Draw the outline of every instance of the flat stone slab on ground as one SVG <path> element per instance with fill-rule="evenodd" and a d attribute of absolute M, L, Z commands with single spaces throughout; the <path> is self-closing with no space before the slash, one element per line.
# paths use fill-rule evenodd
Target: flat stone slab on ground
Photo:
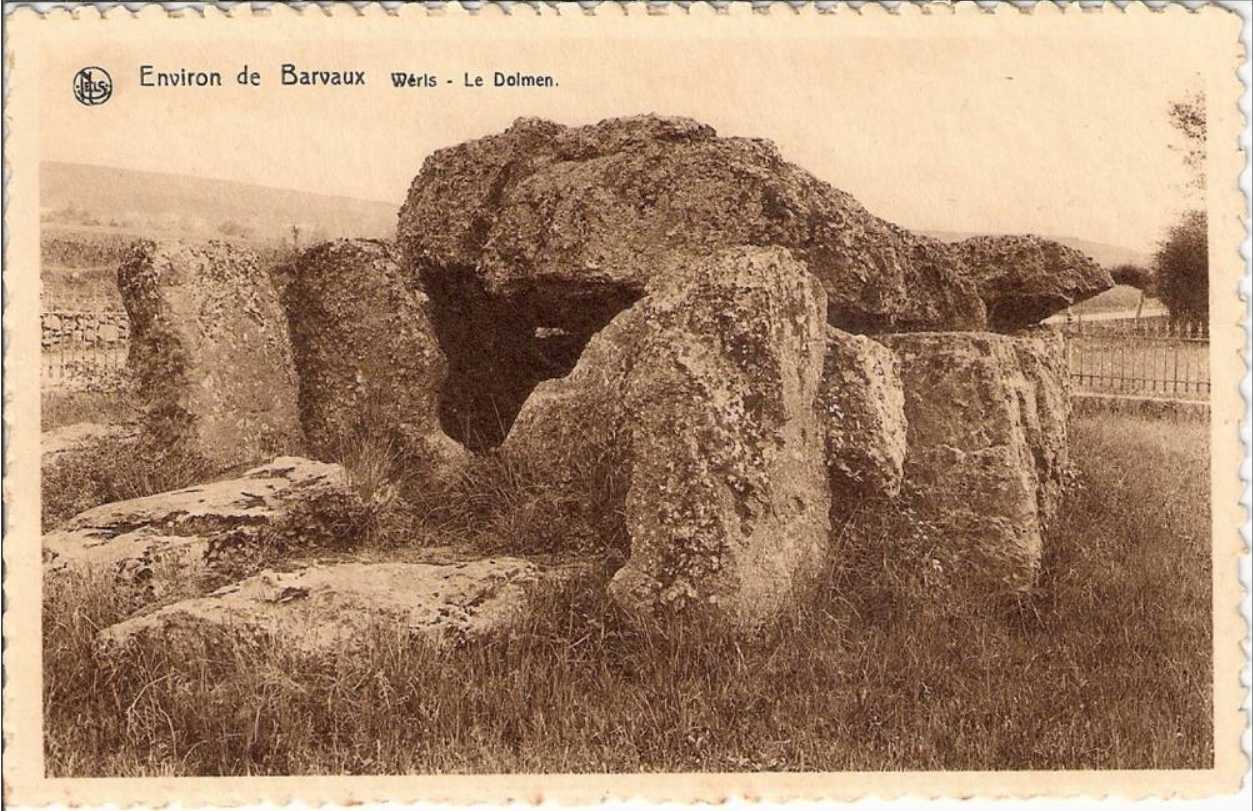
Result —
<path fill-rule="evenodd" d="M 104 572 L 115 578 L 119 587 L 143 590 L 135 595 L 142 603 L 154 599 L 204 569 L 204 556 L 212 536 L 238 529 L 253 530 L 272 522 L 285 513 L 292 503 L 345 485 L 342 467 L 297 457 L 281 457 L 235 478 L 95 507 L 70 519 L 56 530 L 42 536 L 45 577 L 75 572 L 84 574 Z"/>
<path fill-rule="evenodd" d="M 525 616 L 529 601 L 526 587 L 542 580 L 541 570 L 535 564 L 518 558 L 502 557 L 447 564 L 353 562 L 311 566 L 290 572 L 265 571 L 200 598 L 182 601 L 111 626 L 100 633 L 98 643 L 106 650 L 119 650 L 142 640 L 169 649 L 204 643 L 211 629 L 261 642 L 276 640 L 309 654 L 333 654 L 355 649 L 367 643 L 373 631 L 395 632 L 440 646 L 504 630 Z"/>

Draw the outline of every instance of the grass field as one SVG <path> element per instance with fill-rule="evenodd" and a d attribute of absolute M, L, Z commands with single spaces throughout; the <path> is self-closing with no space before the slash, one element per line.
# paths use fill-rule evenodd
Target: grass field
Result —
<path fill-rule="evenodd" d="M 1071 307 L 1071 312 L 1076 314 L 1089 315 L 1107 312 L 1128 311 L 1134 311 L 1141 302 L 1141 290 L 1127 285 L 1115 285 L 1114 287 L 1092 298 L 1078 303 Z M 1161 307 L 1160 301 L 1154 299 L 1148 299 L 1143 303 L 1146 308 Z"/>
<path fill-rule="evenodd" d="M 135 417 L 135 405 L 119 392 L 92 392 L 69 390 L 45 390 L 41 394 L 41 431 L 45 432 L 76 423 L 87 422 L 110 424 L 126 421 Z"/>
<path fill-rule="evenodd" d="M 101 659 L 91 645 L 95 631 L 117 619 L 121 608 L 104 580 L 73 582 L 44 595 L 45 725 L 48 775 L 244 774 L 685 770 L 800 770 L 1204 768 L 1212 762 L 1208 435 L 1203 425 L 1158 423 L 1123 417 L 1077 420 L 1072 429 L 1079 481 L 1048 537 L 1044 574 L 1036 594 L 1017 607 L 957 606 L 939 600 L 894 556 L 892 538 L 853 535 L 857 552 L 834 562 L 813 600 L 754 640 L 740 643 L 714 628 L 643 632 L 630 630 L 592 582 L 549 596 L 525 629 L 508 638 L 439 653 L 379 629 L 365 655 L 313 661 L 276 645 L 245 647 L 207 641 L 198 655 L 174 657 L 158 647 L 142 648 L 119 660 Z"/>

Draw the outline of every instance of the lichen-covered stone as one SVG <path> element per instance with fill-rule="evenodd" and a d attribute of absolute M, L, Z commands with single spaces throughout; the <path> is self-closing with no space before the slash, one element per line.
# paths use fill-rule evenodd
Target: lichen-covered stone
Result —
<path fill-rule="evenodd" d="M 489 436 L 498 424 L 506 430 L 536 382 L 569 372 L 578 351 L 547 355 L 532 337 L 536 327 L 558 327 L 585 342 L 619 312 L 635 303 L 658 274 L 683 271 L 684 265 L 662 261 L 668 255 L 707 256 L 721 248 L 750 245 L 786 247 L 819 280 L 827 296 L 830 323 L 854 331 L 984 328 L 984 306 L 948 246 L 897 227 L 868 213 L 856 200 L 784 160 L 768 140 L 718 137 L 711 127 L 688 119 L 651 116 L 609 119 L 592 126 L 570 127 L 535 119 L 519 119 L 508 130 L 430 154 L 411 186 L 398 222 L 398 241 L 433 299 L 436 324 L 452 365 L 445 424 L 448 431 L 461 422 Z"/>
<path fill-rule="evenodd" d="M 426 312 L 427 299 L 412 274 L 403 273 L 389 244 L 372 240 L 336 240 L 311 248 L 296 261 L 283 294 L 299 383 L 300 418 L 311 456 L 337 461 L 365 436 L 391 439 L 410 467 L 425 464 L 433 475 L 444 473 L 461 461 L 466 451 L 442 432 L 438 417 L 440 393 L 448 367 Z"/>
<path fill-rule="evenodd" d="M 879 336 L 899 357 L 905 397 L 907 444 L 902 495 L 937 542 L 936 558 L 993 591 L 1017 592 L 1032 585 L 1040 563 L 1042 545 L 1037 476 L 1022 397 L 1031 387 L 1019 364 L 1016 338 L 989 333 L 917 333 Z"/>
<path fill-rule="evenodd" d="M 546 537 L 528 540 L 533 547 L 557 547 L 568 550 L 592 550 L 616 557 L 630 553 L 625 520 L 625 496 L 632 477 L 631 422 L 623 401 L 628 375 L 636 363 L 647 328 L 647 309 L 643 302 L 615 318 L 589 342 L 571 373 L 540 383 L 529 396 L 498 453 L 510 461 L 510 468 L 546 492 L 544 526 L 532 528 Z"/>
<path fill-rule="evenodd" d="M 939 243 L 932 243 L 871 215 L 851 197 L 785 161 L 768 140 L 718 137 L 712 128 L 689 119 L 648 115 L 604 120 L 594 126 L 568 127 L 537 119 L 520 119 L 503 133 L 437 151 L 427 159 L 411 187 L 399 221 L 399 238 L 409 256 L 435 275 L 470 268 L 484 277 L 488 291 L 524 305 L 541 324 L 578 326 L 580 320 L 601 323 L 642 291 L 666 254 L 685 251 L 695 255 L 738 244 L 786 246 L 820 280 L 829 297 L 832 323 L 905 327 L 975 328 L 982 324 L 982 306 Z"/>
<path fill-rule="evenodd" d="M 140 427 L 145 440 L 159 447 L 182 443 L 212 467 L 223 470 L 299 449 L 302 444 L 296 401 L 296 383 L 286 322 L 274 288 L 252 252 L 225 242 L 194 244 L 141 240 L 131 245 L 118 270 L 118 283 L 131 325 L 129 362 L 145 412 Z"/>
<path fill-rule="evenodd" d="M 631 556 L 610 583 L 612 596 L 634 615 L 702 613 L 751 627 L 780 612 L 815 576 L 825 557 L 829 524 L 823 425 L 817 407 L 825 343 L 825 298 L 816 280 L 782 248 L 731 248 L 701 260 L 679 255 L 663 261 L 687 264 L 652 281 L 647 296 L 594 337 L 568 378 L 543 383 L 529 400 L 501 452 L 529 453 L 548 444 L 567 443 L 567 454 L 617 452 L 615 472 L 622 480 L 622 514 Z M 551 487 L 580 487 L 587 483 L 566 481 L 559 461 L 551 467 Z M 564 425 L 580 427 L 563 435 Z"/>
<path fill-rule="evenodd" d="M 898 361 L 891 350 L 865 336 L 853 335 L 828 326 L 821 396 L 821 406 L 825 427 L 827 465 L 830 483 L 837 510 L 840 502 L 868 496 L 894 496 L 899 492 L 906 449 L 906 423 L 903 392 Z"/>
<path fill-rule="evenodd" d="M 818 281 L 783 249 L 738 248 L 720 251 L 708 259 L 682 260 L 688 266 L 672 277 L 683 282 L 658 284 L 650 293 L 647 308 L 649 328 L 627 382 L 624 401 L 632 421 L 632 474 L 625 506 L 632 556 L 611 582 L 611 594 L 628 609 L 658 612 L 702 607 L 750 626 L 779 614 L 816 576 L 825 559 L 829 523 L 822 423 L 816 411 L 825 347 L 825 301 Z"/>
<path fill-rule="evenodd" d="M 1075 249 L 1035 235 L 975 236 L 954 244 L 953 249 L 960 258 L 986 306 L 990 329 L 1009 331 L 1037 324 L 1052 315 L 1111 288 L 1114 283 L 1108 272 L 1092 259 Z"/>
<path fill-rule="evenodd" d="M 1070 471 L 1068 431 L 1071 408 L 1071 382 L 1065 340 L 1059 331 L 1044 326 L 1013 333 L 1015 353 L 1026 385 L 1021 392 L 1022 418 L 1028 444 L 1035 462 L 1038 485 L 1037 499 L 1042 526 L 1047 526 L 1054 520 L 1060 508 Z"/>
<path fill-rule="evenodd" d="M 142 639 L 175 655 L 185 648 L 204 644 L 215 631 L 239 641 L 269 643 L 276 640 L 306 654 L 339 655 L 358 650 L 370 640 L 372 632 L 393 633 L 403 638 L 417 637 L 439 646 L 504 630 L 525 617 L 528 604 L 527 586 L 541 579 L 536 565 L 516 558 L 491 558 L 452 564 L 346 562 L 303 567 L 291 572 L 264 571 L 202 597 L 184 600 L 126 620 L 102 630 L 97 642 L 106 653 L 123 650 Z"/>
<path fill-rule="evenodd" d="M 110 578 L 117 589 L 127 592 L 132 602 L 141 605 L 184 588 L 191 582 L 207 573 L 206 555 L 212 541 L 233 532 L 251 538 L 289 513 L 297 505 L 333 491 L 343 491 L 346 483 L 342 467 L 296 457 L 280 457 L 233 478 L 95 507 L 72 517 L 42 539 L 45 578 L 91 573 Z"/>

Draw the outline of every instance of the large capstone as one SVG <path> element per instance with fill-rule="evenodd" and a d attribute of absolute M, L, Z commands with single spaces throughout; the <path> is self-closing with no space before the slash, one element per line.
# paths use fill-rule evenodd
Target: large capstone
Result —
<path fill-rule="evenodd" d="M 668 272 L 649 282 L 648 295 L 594 338 L 568 378 L 542 384 L 529 401 L 501 452 L 526 455 L 562 442 L 566 454 L 594 452 L 615 457 L 614 475 L 623 476 L 621 514 L 631 557 L 612 579 L 611 593 L 632 615 L 711 614 L 750 627 L 778 614 L 813 580 L 825 559 L 829 529 L 824 427 L 818 409 L 825 341 L 825 297 L 815 277 L 778 247 L 724 249 L 705 259 L 670 257 Z M 566 480 L 560 461 L 551 467 L 553 487 L 587 487 L 585 483 Z"/>
<path fill-rule="evenodd" d="M 989 326 L 997 331 L 1009 331 L 1037 324 L 1052 315 L 1111 288 L 1114 283 L 1108 271 L 1077 249 L 1033 235 L 974 236 L 953 245 L 986 306 Z"/>
<path fill-rule="evenodd" d="M 129 317 L 131 333 L 128 361 L 145 411 L 140 426 L 144 440 L 153 447 L 181 446 L 219 470 L 251 463 L 299 448 L 303 444 L 296 405 L 296 385 L 286 320 L 272 284 L 251 251 L 222 241 L 199 244 L 142 240 L 131 245 L 118 269 L 118 285 Z"/>
<path fill-rule="evenodd" d="M 447 372 L 447 364 L 427 314 L 428 300 L 413 276 L 403 272 L 389 244 L 371 240 L 337 240 L 312 247 L 295 262 L 283 294 L 298 377 L 300 418 L 312 456 L 323 460 L 342 460 L 364 442 L 388 441 L 405 459 L 411 473 L 416 464 L 437 475 L 464 456 L 464 449 L 444 434 L 438 419 L 440 394 Z"/>
<path fill-rule="evenodd" d="M 907 443 L 902 497 L 936 545 L 936 559 L 948 569 L 992 591 L 1017 592 L 1032 585 L 1041 559 L 1040 483 L 1033 449 L 1045 444 L 1037 433 L 1046 430 L 1035 416 L 1036 405 L 1028 401 L 1036 387 L 1022 369 L 1019 353 L 1034 354 L 1024 339 L 989 333 L 917 333 L 879 337 L 898 354 L 904 388 Z"/>
<path fill-rule="evenodd" d="M 688 119 L 637 115 L 574 128 L 536 119 L 519 119 L 508 131 L 434 152 L 413 182 L 399 220 L 397 239 L 434 300 L 436 326 L 450 358 L 452 377 L 445 401 L 445 425 L 454 436 L 479 433 L 482 445 L 498 442 L 536 382 L 568 372 L 588 338 L 640 297 L 657 275 L 685 271 L 689 264 L 663 261 L 666 256 L 704 257 L 725 246 L 785 246 L 818 281 L 828 300 L 828 318 L 834 326 L 859 332 L 984 328 L 985 307 L 948 246 L 897 227 L 868 213 L 856 200 L 784 160 L 768 140 L 718 137 L 712 128 Z M 559 329 L 571 337 L 560 351 L 546 351 L 536 339 L 536 329 Z"/>

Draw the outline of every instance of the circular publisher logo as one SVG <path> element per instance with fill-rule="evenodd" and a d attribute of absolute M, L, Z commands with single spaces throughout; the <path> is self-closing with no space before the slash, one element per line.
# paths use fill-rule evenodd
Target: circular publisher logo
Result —
<path fill-rule="evenodd" d="M 75 99 L 80 103 L 87 106 L 95 106 L 107 102 L 113 94 L 113 84 L 110 74 L 104 69 L 97 66 L 89 66 L 81 69 L 75 74 L 73 82 L 73 91 Z"/>

